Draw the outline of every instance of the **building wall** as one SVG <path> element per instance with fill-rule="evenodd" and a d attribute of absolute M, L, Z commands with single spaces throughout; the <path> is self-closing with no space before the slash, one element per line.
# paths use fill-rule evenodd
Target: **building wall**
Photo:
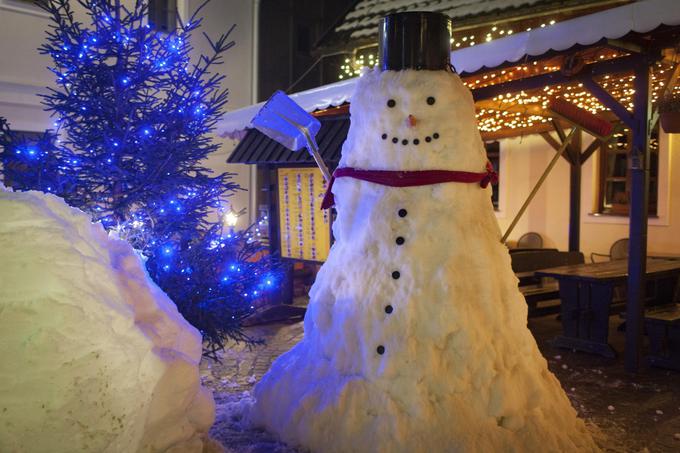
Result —
<path fill-rule="evenodd" d="M 48 23 L 47 16 L 34 6 L 23 2 L 8 0 L 0 0 L 0 62 L 0 115 L 8 118 L 13 128 L 19 130 L 41 131 L 51 126 L 48 113 L 43 112 L 36 94 L 52 83 L 51 73 L 46 69 L 50 61 L 46 56 L 39 55 L 36 50 L 43 41 L 43 33 Z"/>
<path fill-rule="evenodd" d="M 504 232 L 553 156 L 555 151 L 538 135 L 501 140 L 501 169 L 500 207 L 497 217 L 502 231 Z M 680 135 L 669 135 L 662 132 L 660 136 L 659 175 L 659 198 L 658 217 L 650 218 L 648 233 L 648 252 L 680 253 L 680 156 Z M 509 237 L 514 242 L 525 232 L 533 231 L 542 234 L 545 246 L 566 250 L 568 246 L 569 204 L 569 164 L 561 158 L 528 209 Z M 610 245 L 618 239 L 628 237 L 628 217 L 608 216 L 595 216 L 597 192 L 598 154 L 594 153 L 584 165 L 582 171 L 581 216 L 581 249 L 588 259 L 591 252 L 608 253 Z M 589 144 L 584 134 L 584 147 Z"/>
<path fill-rule="evenodd" d="M 53 84 L 52 74 L 45 68 L 51 63 L 49 57 L 39 54 L 36 50 L 44 40 L 44 31 L 49 23 L 47 15 L 29 2 L 18 0 L 0 0 L 0 99 L 0 115 L 8 118 L 14 130 L 41 131 L 51 127 L 52 123 L 48 113 L 44 112 L 37 94 Z M 220 0 L 211 2 L 203 11 L 204 21 L 203 26 L 193 38 L 195 53 L 207 52 L 209 47 L 201 31 L 205 31 L 212 38 L 226 31 L 233 24 L 237 24 L 231 36 L 236 42 L 236 46 L 227 52 L 224 65 L 220 68 L 228 77 L 223 83 L 230 93 L 227 111 L 252 104 L 253 86 L 252 68 L 253 54 L 253 27 L 254 1 L 240 0 Z M 223 144 L 222 149 L 208 159 L 208 166 L 217 171 L 228 171 L 236 173 L 234 180 L 248 190 L 250 183 L 250 169 L 243 165 L 226 165 L 226 159 L 235 146 L 235 141 L 216 137 Z M 249 194 L 245 190 L 232 197 L 233 209 L 249 208 Z M 195 9 L 204 0 L 179 0 L 180 14 Z M 77 2 L 70 2 L 80 19 L 87 24 L 87 19 Z M 248 215 L 240 219 L 239 226 L 244 227 L 249 223 Z"/>
<path fill-rule="evenodd" d="M 260 33 L 259 64 L 261 69 L 259 80 L 259 100 L 265 100 L 277 90 L 291 91 L 296 92 L 336 81 L 344 56 L 337 55 L 324 57 L 321 62 L 317 61 L 320 55 L 315 45 L 333 26 L 355 1 L 353 0 L 261 0 L 260 21 Z"/>
<path fill-rule="evenodd" d="M 216 69 L 226 76 L 222 86 L 229 89 L 229 100 L 226 106 L 226 112 L 253 104 L 256 79 L 253 75 L 254 39 L 255 32 L 253 25 L 256 2 L 251 0 L 213 0 L 202 9 L 203 28 L 213 40 L 225 33 L 235 24 L 236 26 L 230 35 L 230 39 L 235 41 L 235 46 L 226 52 L 223 65 Z M 214 139 L 222 143 L 222 148 L 208 159 L 208 166 L 217 172 L 227 171 L 235 174 L 232 179 L 246 190 L 238 192 L 230 197 L 230 202 L 234 211 L 246 210 L 246 215 L 240 216 L 237 229 L 245 228 L 255 220 L 256 213 L 251 213 L 250 188 L 252 183 L 250 166 L 239 164 L 227 164 L 226 160 L 239 141 L 214 134 Z M 210 46 L 201 34 L 194 36 L 195 55 L 210 53 Z M 193 11 L 206 0 L 186 0 L 179 3 L 180 13 Z"/>

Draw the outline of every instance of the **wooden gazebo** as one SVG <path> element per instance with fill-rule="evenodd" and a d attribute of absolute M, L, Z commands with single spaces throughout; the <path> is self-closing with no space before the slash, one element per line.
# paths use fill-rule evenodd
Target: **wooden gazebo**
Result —
<path fill-rule="evenodd" d="M 631 371 L 639 368 L 642 346 L 647 239 L 650 133 L 658 119 L 656 102 L 662 94 L 673 91 L 679 71 L 677 49 L 680 42 L 680 9 L 675 0 L 647 0 L 558 23 L 548 28 L 541 28 L 452 52 L 452 65 L 471 89 L 477 105 L 480 130 L 486 140 L 529 134 L 539 134 L 557 150 L 566 139 L 565 129 L 571 127 L 545 110 L 551 98 L 560 97 L 594 113 L 598 113 L 630 130 L 632 137 L 629 160 L 632 177 L 629 207 L 629 256 L 627 290 L 626 368 Z M 581 169 L 583 164 L 604 142 L 598 139 L 583 149 L 580 131 L 568 146 L 564 156 L 570 165 L 569 250 L 579 251 Z M 291 96 L 310 112 L 342 105 L 350 99 L 354 81 L 348 80 Z M 228 114 L 221 126 L 224 134 L 245 129 L 260 105 L 256 105 Z M 256 140 L 245 138 L 228 162 L 266 164 L 251 158 L 257 150 L 244 148 Z M 246 135 L 253 137 L 260 133 L 251 129 Z M 342 141 L 335 139 L 336 147 Z"/>

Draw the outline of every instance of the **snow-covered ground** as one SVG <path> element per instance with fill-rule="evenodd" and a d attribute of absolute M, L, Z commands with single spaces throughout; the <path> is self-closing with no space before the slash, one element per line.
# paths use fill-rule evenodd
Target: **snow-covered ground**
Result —
<path fill-rule="evenodd" d="M 203 384 L 213 389 L 216 403 L 216 420 L 210 433 L 213 438 L 221 442 L 228 453 L 299 453 L 297 450 L 277 441 L 274 436 L 259 429 L 255 429 L 243 420 L 244 409 L 252 402 L 251 390 L 268 369 L 272 361 L 302 338 L 302 322 L 290 325 L 273 325 L 251 328 L 252 333 L 257 337 L 265 340 L 266 344 L 250 348 L 242 344 L 233 344 L 221 353 L 221 364 L 205 359 L 201 365 L 201 377 Z"/>
<path fill-rule="evenodd" d="M 622 359 L 610 360 L 591 355 L 553 349 L 548 342 L 559 332 L 559 324 L 553 315 L 529 320 L 529 325 L 553 373 L 558 377 L 570 400 L 586 423 L 595 440 L 603 450 L 616 453 L 645 451 L 657 453 L 668 453 L 680 451 L 680 373 L 656 369 L 647 369 L 637 376 L 628 375 L 623 369 Z M 302 323 L 288 325 L 279 324 L 249 328 L 249 333 L 266 340 L 267 344 L 249 349 L 242 345 L 231 345 L 223 354 L 222 364 L 204 361 L 201 368 L 202 382 L 214 390 L 217 407 L 216 422 L 211 431 L 211 436 L 222 441 L 228 453 L 297 453 L 298 451 L 280 443 L 270 434 L 251 428 L 241 420 L 243 406 L 250 401 L 252 388 L 275 358 L 298 341 L 302 335 Z M 621 352 L 624 334 L 616 330 L 619 320 L 612 316 L 611 340 L 614 347 Z"/>

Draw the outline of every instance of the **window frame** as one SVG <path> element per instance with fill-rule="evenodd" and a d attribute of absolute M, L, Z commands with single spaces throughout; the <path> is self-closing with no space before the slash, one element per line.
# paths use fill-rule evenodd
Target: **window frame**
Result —
<path fill-rule="evenodd" d="M 492 165 L 498 176 L 498 182 L 491 185 L 492 189 L 492 202 L 495 212 L 500 212 L 500 174 L 501 150 L 500 141 L 496 140 L 491 142 L 485 142 L 484 145 L 487 158 Z"/>
<path fill-rule="evenodd" d="M 628 128 L 623 128 L 619 133 L 624 134 L 625 142 L 620 146 L 602 145 L 598 153 L 598 161 L 599 169 L 598 173 L 596 214 L 614 216 L 628 216 L 630 207 L 630 192 L 632 184 L 630 159 L 632 143 L 632 131 Z M 649 197 L 648 214 L 654 217 L 658 215 L 659 185 L 659 132 L 658 123 L 650 135 L 649 190 Z M 607 201 L 607 183 L 616 183 L 625 182 L 626 201 L 617 203 Z M 614 176 L 615 170 L 610 171 L 609 158 L 612 154 L 625 155 L 626 171 L 624 176 Z"/>
<path fill-rule="evenodd" d="M 171 33 L 175 31 L 177 27 L 177 19 L 179 12 L 180 5 L 178 0 L 149 0 L 148 5 L 147 18 L 148 22 L 153 28 L 155 30 L 162 33 Z"/>

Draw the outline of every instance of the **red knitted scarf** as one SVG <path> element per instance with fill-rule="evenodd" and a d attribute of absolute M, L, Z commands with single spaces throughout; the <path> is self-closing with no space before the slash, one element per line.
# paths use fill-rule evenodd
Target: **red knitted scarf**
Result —
<path fill-rule="evenodd" d="M 331 190 L 335 179 L 342 177 L 349 177 L 391 187 L 404 187 L 419 186 L 449 182 L 479 183 L 482 188 L 486 188 L 489 183 L 496 184 L 498 177 L 490 162 L 487 162 L 486 171 L 479 173 L 461 171 L 439 170 L 405 171 L 371 170 L 362 170 L 349 167 L 339 168 L 335 170 L 323 200 L 321 208 L 326 209 L 334 206 L 334 198 Z"/>

